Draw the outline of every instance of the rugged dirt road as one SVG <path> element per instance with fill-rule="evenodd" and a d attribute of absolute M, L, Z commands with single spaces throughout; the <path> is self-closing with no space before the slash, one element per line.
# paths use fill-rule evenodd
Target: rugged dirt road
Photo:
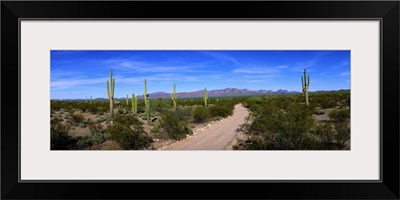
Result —
<path fill-rule="evenodd" d="M 242 104 L 236 104 L 233 113 L 233 115 L 229 117 L 213 123 L 208 124 L 203 128 L 195 128 L 193 135 L 185 139 L 171 144 L 161 149 L 163 150 L 222 150 L 229 149 L 231 144 L 236 138 L 238 133 L 234 131 L 244 122 L 246 117 L 248 116 L 249 112 Z"/>

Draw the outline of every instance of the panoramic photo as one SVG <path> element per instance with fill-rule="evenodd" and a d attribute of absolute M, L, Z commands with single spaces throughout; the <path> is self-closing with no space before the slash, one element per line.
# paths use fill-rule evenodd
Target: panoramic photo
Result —
<path fill-rule="evenodd" d="M 350 150 L 350 50 L 345 50 L 50 50 L 50 136 L 51 150 L 232 150 Z"/>

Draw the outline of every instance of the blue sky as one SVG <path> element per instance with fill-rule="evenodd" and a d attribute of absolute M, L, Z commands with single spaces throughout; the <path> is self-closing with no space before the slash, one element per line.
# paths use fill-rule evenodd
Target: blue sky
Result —
<path fill-rule="evenodd" d="M 109 80 L 109 72 L 112 67 L 115 80 L 115 98 L 122 98 L 129 94 L 141 95 L 144 91 L 144 79 L 147 79 L 147 85 L 148 93 L 160 91 L 170 93 L 173 89 L 173 84 L 177 83 L 177 92 L 185 92 L 203 90 L 205 86 L 208 90 L 230 88 L 257 90 L 261 89 L 272 90 L 285 89 L 291 91 L 301 91 L 301 78 L 305 67 L 310 78 L 310 91 L 323 90 L 329 90 L 350 89 L 350 51 L 346 50 L 281 50 L 277 51 L 271 50 L 120 50 L 51 50 L 51 81 L 50 85 L 51 99 L 90 98 L 106 98 L 106 80 Z"/>

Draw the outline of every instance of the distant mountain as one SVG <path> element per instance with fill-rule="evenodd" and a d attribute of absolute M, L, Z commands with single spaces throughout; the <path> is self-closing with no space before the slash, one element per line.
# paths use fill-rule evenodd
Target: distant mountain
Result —
<path fill-rule="evenodd" d="M 292 94 L 299 93 L 301 92 L 283 90 L 281 89 L 276 91 L 268 90 L 250 90 L 246 89 L 228 88 L 224 88 L 226 89 L 208 90 L 207 92 L 209 97 L 214 97 L 235 96 L 246 96 L 253 95 L 274 94 Z M 203 97 L 204 93 L 204 90 L 198 90 L 200 91 L 188 92 L 183 92 L 177 93 L 177 96 L 181 98 L 190 98 Z M 170 98 L 170 93 L 160 92 L 149 93 L 149 98 Z M 139 99 L 143 98 L 142 94 L 141 96 L 140 94 Z"/>
<path fill-rule="evenodd" d="M 269 90 L 250 90 L 246 89 L 228 88 L 224 88 L 226 89 L 208 90 L 207 92 L 209 97 L 214 97 L 237 96 L 249 96 L 254 95 L 277 94 L 298 94 L 303 92 L 294 91 L 290 91 L 281 89 L 275 91 Z M 188 92 L 183 92 L 177 93 L 178 98 L 194 98 L 203 97 L 204 93 L 204 90 L 198 90 L 200 91 Z M 158 92 L 150 93 L 149 96 L 150 99 L 159 98 L 170 98 L 170 93 L 162 92 Z M 310 91 L 310 93 L 328 92 L 343 91 L 351 91 L 348 89 L 343 89 L 339 90 L 326 90 Z M 108 98 L 95 98 L 97 99 L 92 99 L 95 101 L 108 100 Z M 123 98 L 114 98 L 117 100 L 121 101 L 125 101 L 125 97 L 121 97 Z M 84 99 L 62 99 L 65 100 L 86 100 Z M 139 95 L 138 97 L 139 99 L 143 99 L 143 95 Z"/>

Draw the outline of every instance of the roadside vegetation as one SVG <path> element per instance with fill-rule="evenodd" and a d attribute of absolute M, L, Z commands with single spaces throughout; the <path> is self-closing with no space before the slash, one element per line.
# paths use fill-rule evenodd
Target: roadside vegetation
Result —
<path fill-rule="evenodd" d="M 305 105 L 303 95 L 276 96 L 265 96 L 249 98 L 246 102 L 247 107 L 250 109 L 251 113 L 246 122 L 241 128 L 247 137 L 233 148 L 239 150 L 343 150 L 350 149 L 350 92 L 333 92 L 331 93 L 309 93 L 309 106 Z"/>
<path fill-rule="evenodd" d="M 150 104 L 149 117 L 149 121 L 147 121 L 147 115 L 144 100 L 139 100 L 137 106 L 137 113 L 132 113 L 132 105 L 121 100 L 117 101 L 118 106 L 114 106 L 115 112 L 113 118 L 109 112 L 109 101 L 92 101 L 91 103 L 83 101 L 72 101 L 51 100 L 51 150 L 148 150 L 153 149 L 152 144 L 158 140 L 179 140 L 185 138 L 193 133 L 192 128 L 199 125 L 224 118 L 233 114 L 234 105 L 244 101 L 247 98 L 235 98 L 229 97 L 225 98 L 212 98 L 208 99 L 207 107 L 204 106 L 204 99 L 199 98 L 195 99 L 180 99 L 176 100 L 176 109 L 170 99 L 148 99 Z"/>

